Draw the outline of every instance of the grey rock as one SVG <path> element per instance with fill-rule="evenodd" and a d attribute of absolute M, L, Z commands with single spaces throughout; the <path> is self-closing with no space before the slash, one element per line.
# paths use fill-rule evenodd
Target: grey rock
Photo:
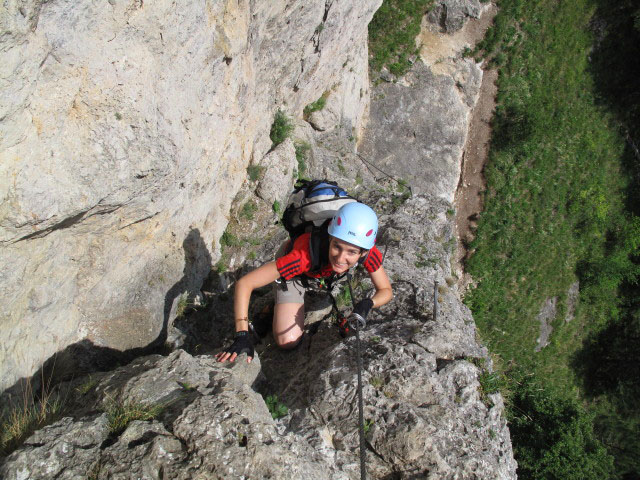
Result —
<path fill-rule="evenodd" d="M 569 323 L 574 318 L 575 310 L 577 304 L 579 299 L 580 285 L 579 281 L 576 280 L 570 287 L 567 293 L 567 310 L 565 318 L 565 323 Z"/>
<path fill-rule="evenodd" d="M 89 412 L 108 407 L 115 401 L 120 405 L 163 405 L 164 409 L 157 419 L 147 421 L 133 420 L 122 433 L 114 437 L 110 430 L 107 414 L 88 413 L 77 421 L 68 417 L 35 433 L 20 449 L 9 456 L 0 468 L 0 474 L 6 479 L 85 478 L 168 478 L 185 479 L 197 478 L 205 472 L 219 472 L 220 476 L 263 478 L 345 478 L 332 465 L 328 464 L 302 439 L 292 434 L 280 435 L 260 394 L 251 388 L 261 371 L 258 357 L 249 365 L 242 358 L 234 365 L 217 363 L 211 356 L 194 357 L 179 349 L 167 357 L 154 356 L 142 357 L 131 364 L 101 376 L 91 397 L 76 399 Z"/>
<path fill-rule="evenodd" d="M 459 177 L 463 149 L 466 140 L 470 109 L 464 95 L 459 94 L 455 79 L 449 76 L 434 75 L 428 67 L 419 62 L 405 77 L 403 82 L 380 84 L 372 96 L 370 115 L 371 128 L 367 131 L 359 152 L 379 168 L 389 174 L 407 181 L 415 193 L 426 193 L 452 201 Z M 482 76 L 471 80 L 477 90 Z"/>
<path fill-rule="evenodd" d="M 459 30 L 463 27 L 468 18 L 479 18 L 482 12 L 488 7 L 487 2 L 482 2 L 479 0 L 438 0 L 430 10 L 427 16 L 428 21 L 434 25 L 438 26 L 442 32 L 450 34 Z"/>
<path fill-rule="evenodd" d="M 4 82 L 0 94 L 0 193 L 0 299 L 5 313 L 0 321 L 0 391 L 38 370 L 42 363 L 64 348 L 85 340 L 96 347 L 124 351 L 163 342 L 182 294 L 195 295 L 221 254 L 218 241 L 227 226 L 229 206 L 244 182 L 248 163 L 259 164 L 270 147 L 269 132 L 275 111 L 283 106 L 300 119 L 303 107 L 333 87 L 341 123 L 350 124 L 358 133 L 363 127 L 368 106 L 367 24 L 381 2 L 305 1 L 186 2 L 177 9 L 172 1 L 90 2 L 79 5 L 73 2 L 31 0 L 22 2 L 9 1 L 0 11 L 0 75 Z"/>
<path fill-rule="evenodd" d="M 308 120 L 311 126 L 316 130 L 323 132 L 329 130 L 336 127 L 339 120 L 337 116 L 332 112 L 328 110 L 319 111 L 313 112 L 310 116 Z"/>
<path fill-rule="evenodd" d="M 385 254 L 384 265 L 394 285 L 395 300 L 371 313 L 362 335 L 364 412 L 367 423 L 367 472 L 370 478 L 516 479 L 516 470 L 501 395 L 482 395 L 479 377 L 492 367 L 487 350 L 477 342 L 472 315 L 462 302 L 451 275 L 455 236 L 451 201 L 457 182 L 458 147 L 464 140 L 464 118 L 474 100 L 473 75 L 463 89 L 452 75 L 437 74 L 418 62 L 406 80 L 379 86 L 371 113 L 371 129 L 364 135 L 362 128 L 368 94 L 365 30 L 352 31 L 368 15 L 351 2 L 308 4 L 250 2 L 253 21 L 226 10 L 223 18 L 248 29 L 235 31 L 224 22 L 214 30 L 225 55 L 213 68 L 230 68 L 225 77 L 230 83 L 217 84 L 222 91 L 241 76 L 234 68 L 255 54 L 257 64 L 270 67 L 265 83 L 250 84 L 235 94 L 271 99 L 288 98 L 287 107 L 298 111 L 332 86 L 325 83 L 333 62 L 345 62 L 341 44 L 348 38 L 355 47 L 346 57 L 348 66 L 325 109 L 339 121 L 322 132 L 297 118 L 294 138 L 309 142 L 308 175 L 333 178 L 380 213 L 379 247 Z M 217 349 L 232 339 L 229 287 L 246 268 L 221 274 L 201 323 L 195 314 L 181 319 L 175 339 L 191 351 L 177 350 L 167 356 L 147 355 L 115 370 L 93 374 L 90 389 L 84 393 L 87 378 L 77 378 L 58 387 L 73 392 L 69 404 L 75 419 L 67 418 L 38 432 L 0 466 L 2 478 L 51 478 L 44 468 L 58 468 L 58 478 L 275 478 L 359 479 L 355 337 L 341 338 L 331 320 L 327 298 L 310 294 L 305 337 L 296 351 L 277 350 L 268 336 L 256 348 L 256 357 L 249 365 L 243 356 L 231 366 L 195 351 Z M 257 100 L 257 114 L 248 118 L 235 110 L 228 115 L 240 118 L 241 134 L 228 124 L 219 136 L 231 142 L 221 157 L 229 169 L 205 170 L 230 182 L 245 169 L 250 156 L 254 164 L 271 165 L 267 131 L 278 101 L 266 108 Z M 106 410 L 115 403 L 163 405 L 163 409 L 154 420 L 133 420 L 121 434 L 110 433 Z M 394 102 L 418 116 L 431 112 L 434 118 L 419 117 L 420 140 L 405 139 L 412 117 L 405 113 L 396 117 L 406 123 L 395 130 L 384 118 L 380 91 L 389 94 L 388 115 Z M 190 238 L 184 261 L 189 265 L 212 263 L 206 256 L 212 230 L 196 223 L 201 233 Z M 384 166 L 385 156 L 401 149 L 408 157 L 405 165 L 390 162 L 389 173 L 406 175 L 414 195 L 379 171 L 372 162 Z M 301 41 L 302 59 L 283 46 L 319 18 L 325 18 L 323 30 L 314 27 L 310 46 Z M 269 230 L 264 219 L 265 242 L 257 248 L 259 259 L 270 259 L 284 236 Z M 289 409 L 289 415 L 273 421 L 261 394 L 274 393 Z M 33 308 L 44 312 L 56 298 L 43 290 L 30 296 Z M 185 265 L 182 278 L 170 291 L 182 294 L 198 277 Z M 444 180 L 425 172 L 424 152 L 431 152 Z M 110 326 L 128 341 L 130 316 Z M 242 163 L 229 160 L 246 139 L 252 140 Z M 357 299 L 369 293 L 373 287 L 365 278 L 356 289 Z M 271 293 L 257 292 L 253 308 L 267 304 Z M 133 10 L 129 18 L 135 26 L 148 13 Z M 175 310 L 172 295 L 163 295 L 165 310 Z M 221 205 L 208 222 L 227 214 L 228 205 Z M 278 34 L 289 20 L 291 39 Z M 356 153 L 356 145 L 368 146 L 369 157 Z M 152 328 L 139 313 L 138 329 Z M 96 262 L 102 261 L 102 243 L 93 254 Z M 198 179 L 200 187 L 185 187 L 192 194 L 206 183 Z M 438 301 L 440 314 L 433 318 L 434 301 Z M 246 196 L 257 186 L 246 182 Z M 25 20 L 20 35 L 30 34 Z M 124 4 L 117 1 L 109 9 L 121 8 Z M 388 129 L 389 143 L 380 140 Z M 440 285 L 434 299 L 434 282 Z M 241 254 L 232 262 L 243 263 Z M 168 129 L 166 116 L 160 123 Z M 55 230 L 44 238 L 55 238 Z"/>
<path fill-rule="evenodd" d="M 9 456 L 0 468 L 1 478 L 10 479 L 45 479 L 54 478 L 75 479 L 86 478 L 89 471 L 99 456 L 101 444 L 108 438 L 109 432 L 107 414 L 103 414 L 93 419 L 88 418 L 74 421 L 71 417 L 67 417 L 52 425 L 44 428 L 33 435 L 26 441 L 23 448 Z"/>
<path fill-rule="evenodd" d="M 287 198 L 292 189 L 294 181 L 294 171 L 297 165 L 294 145 L 292 139 L 288 138 L 279 145 L 260 162 L 265 169 L 263 176 L 255 193 L 270 205 L 277 201 L 283 206 Z"/>
<path fill-rule="evenodd" d="M 553 330 L 552 323 L 557 314 L 557 297 L 553 297 L 545 300 L 537 317 L 540 324 L 540 334 L 536 341 L 536 346 L 533 351 L 539 352 L 550 343 L 550 337 Z"/>

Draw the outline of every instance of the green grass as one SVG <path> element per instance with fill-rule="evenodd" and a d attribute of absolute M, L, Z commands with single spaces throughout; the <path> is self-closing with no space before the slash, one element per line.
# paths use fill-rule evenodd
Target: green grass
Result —
<path fill-rule="evenodd" d="M 296 158 L 298 166 L 297 169 L 297 178 L 300 179 L 304 178 L 307 170 L 307 163 L 309 153 L 311 149 L 311 145 L 305 141 L 298 141 L 294 143 L 294 145 Z"/>
<path fill-rule="evenodd" d="M 630 180 L 621 162 L 625 145 L 612 115 L 599 105 L 588 60 L 594 42 L 588 26 L 595 8 L 594 1 L 580 0 L 576 2 L 501 0 L 499 16 L 474 55 L 484 54 L 499 69 L 498 94 L 489 162 L 485 170 L 487 185 L 484 210 L 478 224 L 477 237 L 470 247 L 476 250 L 466 267 L 479 285 L 466 295 L 465 302 L 471 307 L 482 338 L 498 357 L 498 363 L 505 371 L 515 367 L 532 373 L 533 377 L 560 398 L 574 401 L 584 399 L 583 380 L 572 366 L 572 361 L 588 338 L 604 328 L 619 315 L 619 286 L 637 276 L 637 268 L 630 259 L 640 244 L 638 222 L 625 208 L 625 196 Z M 536 317 L 545 299 L 558 296 L 558 314 L 554 322 L 550 345 L 537 354 L 533 352 L 540 330 Z M 580 296 L 574 319 L 565 324 L 567 290 L 576 279 L 580 279 Z"/>
<path fill-rule="evenodd" d="M 275 115 L 270 131 L 270 138 L 272 142 L 272 149 L 284 141 L 285 139 L 289 137 L 292 132 L 294 127 L 289 117 L 282 111 L 278 110 Z"/>
<path fill-rule="evenodd" d="M 417 49 L 415 45 L 415 38 L 419 34 L 421 19 L 431 6 L 434 0 L 384 0 L 381 6 L 376 12 L 368 27 L 369 37 L 369 65 L 372 70 L 379 71 L 386 66 L 393 75 L 402 76 L 411 67 L 410 57 L 417 54 Z"/>
<path fill-rule="evenodd" d="M 615 292 L 615 284 L 585 285 L 574 323 L 557 322 L 552 344 L 539 355 L 532 354 L 540 327 L 535 318 L 545 298 L 559 296 L 562 310 L 567 292 L 581 265 L 601 261 L 607 257 L 607 235 L 624 220 L 622 194 L 625 183 L 619 163 L 623 145 L 607 114 L 595 105 L 587 61 L 592 40 L 586 29 L 593 9 L 588 1 L 557 4 L 549 1 L 527 2 L 513 0 L 500 3 L 503 9 L 496 20 L 496 28 L 487 36 L 486 47 L 492 58 L 505 51 L 509 58 L 500 71 L 498 101 L 489 163 L 486 169 L 488 188 L 476 238 L 471 246 L 477 250 L 467 268 L 480 285 L 466 296 L 483 336 L 493 351 L 500 354 L 505 362 L 513 361 L 528 366 L 558 385 L 575 389 L 576 383 L 571 372 L 556 365 L 566 365 L 589 331 L 600 328 L 606 320 Z"/>
<path fill-rule="evenodd" d="M 8 455 L 17 448 L 33 433 L 37 430 L 52 423 L 60 418 L 65 407 L 65 400 L 59 394 L 53 394 L 49 388 L 49 384 L 45 382 L 45 387 L 38 399 L 33 393 L 30 382 L 26 382 L 22 398 L 18 404 L 6 406 L 0 414 L 0 457 Z"/>
<path fill-rule="evenodd" d="M 247 168 L 247 173 L 249 177 L 250 180 L 254 182 L 260 179 L 265 168 L 257 165 L 249 165 Z"/>
<path fill-rule="evenodd" d="M 320 98 L 304 107 L 303 112 L 303 118 L 307 119 L 313 112 L 320 111 L 325 108 L 327 97 L 328 99 L 329 92 L 325 91 Z"/>
<path fill-rule="evenodd" d="M 243 206 L 240 212 L 240 217 L 244 219 L 251 220 L 254 218 L 254 215 L 258 208 L 257 204 L 253 201 L 249 199 Z"/>
<path fill-rule="evenodd" d="M 176 309 L 176 317 L 179 318 L 183 317 L 186 312 L 188 307 L 189 307 L 188 296 L 188 292 L 187 294 L 186 292 L 181 295 L 180 295 Z"/>
<path fill-rule="evenodd" d="M 107 405 L 106 409 L 109 425 L 110 433 L 116 436 L 123 432 L 132 421 L 137 420 L 151 420 L 155 418 L 165 409 L 165 405 L 152 405 L 134 402 L 129 402 L 113 401 Z"/>
<path fill-rule="evenodd" d="M 75 390 L 78 394 L 82 395 L 86 395 L 89 391 L 93 390 L 98 383 L 98 379 L 90 375 L 86 378 L 85 382 L 78 386 Z"/>
<path fill-rule="evenodd" d="M 232 247 L 239 246 L 243 243 L 238 237 L 233 234 L 227 229 L 222 235 L 220 239 L 220 245 L 223 247 Z"/>

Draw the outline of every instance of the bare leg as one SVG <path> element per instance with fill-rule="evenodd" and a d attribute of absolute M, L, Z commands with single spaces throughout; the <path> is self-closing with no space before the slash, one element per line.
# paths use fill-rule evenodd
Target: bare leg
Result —
<path fill-rule="evenodd" d="M 304 303 L 283 303 L 275 305 L 273 324 L 273 335 L 278 346 L 285 349 L 291 349 L 297 346 L 301 339 L 304 329 L 304 318 L 305 314 L 304 307 Z"/>

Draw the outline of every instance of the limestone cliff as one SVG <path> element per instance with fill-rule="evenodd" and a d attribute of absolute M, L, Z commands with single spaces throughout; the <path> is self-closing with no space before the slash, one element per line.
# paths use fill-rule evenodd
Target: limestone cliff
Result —
<path fill-rule="evenodd" d="M 109 213 L 98 203 L 65 224 L 18 222 L 16 215 L 3 217 L 4 250 L 23 263 L 23 278 L 30 261 L 44 269 L 59 256 L 42 257 L 35 246 L 55 247 L 76 238 L 78 252 L 93 247 L 93 288 L 70 297 L 78 305 L 96 304 L 95 314 L 51 349 L 77 342 L 58 358 L 81 370 L 84 354 L 102 345 L 123 349 L 154 340 L 164 325 L 171 354 L 143 356 L 126 365 L 63 382 L 55 388 L 67 398 L 69 415 L 33 435 L 0 465 L 0 475 L 6 478 L 276 478 L 359 479 L 355 337 L 340 338 L 325 293 L 309 292 L 304 340 L 294 352 L 277 349 L 269 333 L 258 341 L 254 363 L 218 364 L 210 355 L 229 343 L 233 333 L 233 281 L 272 256 L 287 234 L 273 222 L 279 217 L 273 201 L 285 198 L 297 167 L 294 144 L 304 145 L 307 176 L 334 179 L 378 212 L 381 226 L 378 241 L 395 293 L 394 301 L 371 314 L 362 336 L 367 458 L 369 478 L 514 479 L 517 475 L 501 395 L 485 388 L 492 369 L 487 350 L 477 342 L 473 317 L 461 301 L 455 278 L 454 198 L 471 114 L 482 75 L 481 67 L 460 54 L 466 43 L 450 39 L 488 8 L 476 0 L 440 0 L 423 25 L 421 57 L 404 79 L 387 78 L 369 94 L 366 51 L 366 25 L 379 2 L 242 2 L 206 3 L 204 8 L 127 4 L 114 0 L 91 7 L 123 22 L 126 33 L 145 18 L 144 51 L 157 41 L 155 53 L 135 58 L 136 36 L 128 36 L 124 55 L 149 68 L 152 86 L 138 85 L 140 96 L 123 96 L 113 117 L 97 117 L 96 125 L 114 123 L 103 143 L 118 142 L 118 128 L 142 128 L 151 101 L 156 137 L 141 135 L 129 139 L 132 150 L 147 141 L 171 170 L 165 176 L 152 161 L 147 174 L 133 182 L 150 182 Z M 106 27 L 94 28 L 96 12 L 81 20 L 72 5 L 51 1 L 31 10 L 14 6 L 14 22 L 25 18 L 23 39 L 38 34 L 45 18 L 73 26 L 70 32 L 104 32 Z M 155 417 L 115 428 L 112 416 L 114 406 L 161 405 Z M 288 111 L 296 122 L 292 137 L 271 150 L 268 131 L 277 108 Z M 262 399 L 273 393 L 290 409 L 287 415 L 274 421 Z M 108 309 L 121 305 L 147 305 L 138 324 L 130 309 L 120 325 Z M 25 341 L 5 344 L 16 352 L 34 342 L 26 326 L 14 326 L 10 334 Z M 254 292 L 251 318 L 273 298 L 270 287 Z M 303 119 L 302 107 L 324 94 L 326 107 Z M 173 320 L 176 297 L 190 290 L 188 307 Z M 50 298 L 64 300 L 67 294 L 49 272 L 40 281 L 60 290 Z M 356 281 L 355 297 L 367 295 L 373 287 L 364 275 Z M 429 56 L 434 40 L 452 45 L 435 61 Z M 118 220 L 158 201 L 163 209 Z M 171 32 L 172 57 L 166 59 L 161 44 Z M 118 169 L 98 182 L 100 188 L 118 179 Z M 30 143 L 26 139 L 2 151 L 24 151 Z M 5 189 L 19 207 L 16 181 Z M 127 338 L 150 324 L 148 337 Z M 119 235 L 127 234 L 132 251 L 125 251 Z M 214 242 L 226 227 L 225 248 Z M 259 167 L 255 176 L 246 177 L 247 164 Z M 202 286 L 202 280 L 217 258 L 219 262 Z M 67 178 L 80 173 L 67 165 Z M 105 48 L 118 39 L 106 35 Z M 4 117 L 16 123 L 21 114 Z M 193 31 L 177 40 L 191 24 Z M 201 42 L 189 41 L 199 31 Z M 183 82 L 175 81 L 181 66 Z M 26 296 L 21 308 L 31 308 Z"/>
<path fill-rule="evenodd" d="M 0 281 L 0 390 L 33 373 L 48 358 L 68 345 L 85 339 L 96 345 L 124 350 L 162 341 L 182 292 L 197 292 L 220 251 L 217 241 L 226 227 L 230 205 L 245 178 L 248 164 L 259 164 L 271 146 L 269 131 L 277 108 L 299 118 L 304 107 L 332 88 L 340 123 L 357 133 L 362 127 L 368 105 L 366 26 L 382 0 L 351 1 L 343 0 L 245 0 L 171 1 L 113 0 L 71 1 L 9 0 L 0 10 L 0 260 L 3 266 Z"/>

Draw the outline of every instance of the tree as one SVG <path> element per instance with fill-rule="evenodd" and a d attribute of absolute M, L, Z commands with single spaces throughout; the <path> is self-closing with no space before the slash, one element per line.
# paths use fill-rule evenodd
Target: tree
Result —
<path fill-rule="evenodd" d="M 611 478 L 613 474 L 613 459 L 593 433 L 593 416 L 588 414 L 575 400 L 562 398 L 549 390 L 544 390 L 529 379 L 520 383 L 514 395 L 510 413 L 510 429 L 514 446 L 514 452 L 518 465 L 518 477 L 522 479 L 543 480 L 599 480 Z"/>

